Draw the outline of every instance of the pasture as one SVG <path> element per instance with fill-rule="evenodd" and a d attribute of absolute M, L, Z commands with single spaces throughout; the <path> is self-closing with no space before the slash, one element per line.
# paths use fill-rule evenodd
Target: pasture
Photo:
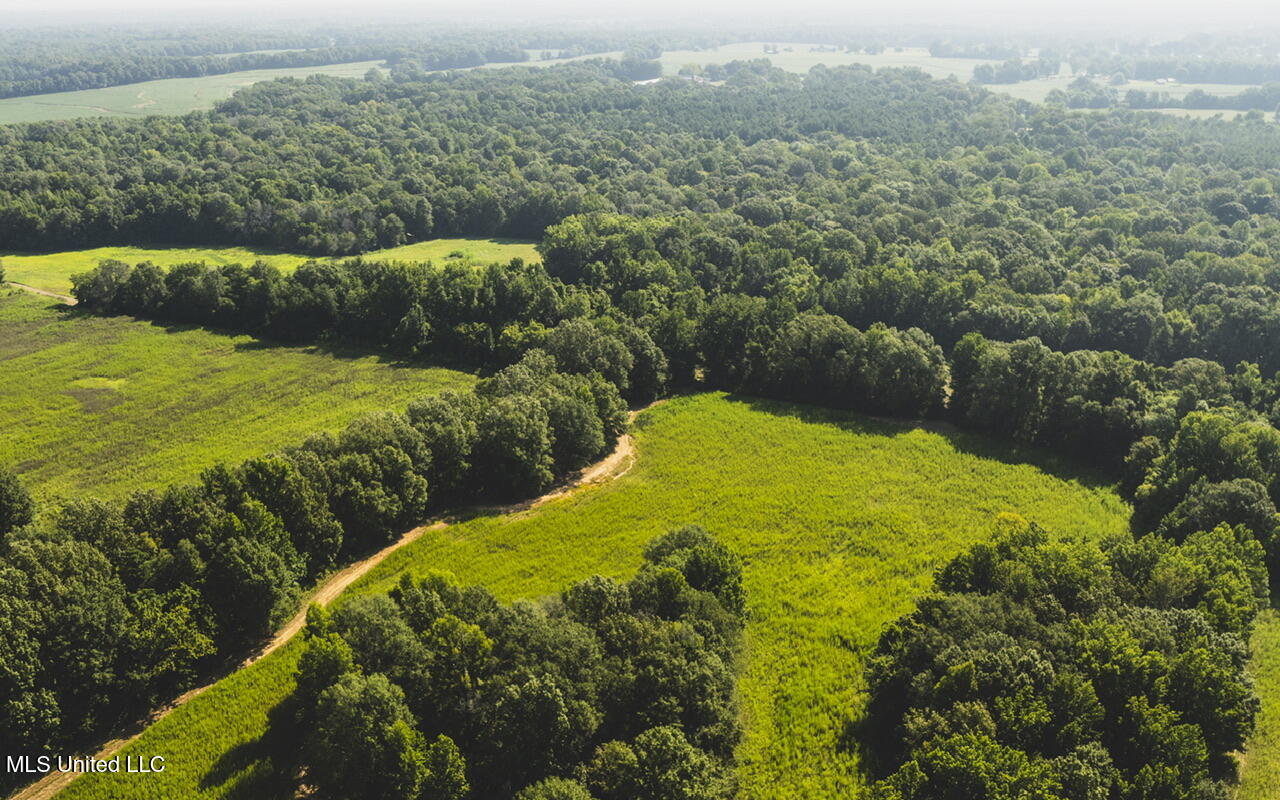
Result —
<path fill-rule="evenodd" d="M 258 260 L 267 261 L 284 272 L 290 272 L 312 257 L 244 247 L 201 248 L 165 247 L 99 247 L 90 249 L 40 254 L 9 253 L 0 255 L 6 274 L 6 280 L 61 294 L 71 293 L 71 275 L 96 267 L 102 260 L 115 259 L 131 264 L 149 260 L 162 267 L 199 261 L 214 265 L 237 263 L 248 265 Z M 534 243 L 515 239 L 446 237 L 363 254 L 366 259 L 443 262 L 461 258 L 481 263 L 504 262 L 516 257 L 531 261 L 541 260 Z"/>
<path fill-rule="evenodd" d="M 996 514 L 1013 511 L 1039 522 L 1058 535 L 1093 537 L 1125 531 L 1128 509 L 1106 484 L 1062 461 L 974 436 L 870 420 L 864 417 L 713 393 L 675 399 L 641 414 L 635 428 L 637 460 L 631 470 L 610 484 L 581 490 L 530 511 L 505 515 L 483 515 L 432 533 L 396 553 L 343 595 L 385 591 L 405 571 L 449 570 L 465 583 L 484 583 L 502 599 L 552 597 L 571 581 L 594 573 L 626 577 L 639 566 L 643 544 L 656 533 L 687 523 L 701 523 L 736 549 L 745 560 L 750 609 L 739 698 L 746 735 L 739 752 L 743 798 L 846 797 L 863 785 L 856 758 L 840 741 L 863 702 L 862 659 L 884 625 L 906 610 L 929 586 L 934 569 L 966 546 L 987 536 Z M 84 776 L 61 796 L 73 799 L 148 798 L 285 797 L 269 780 L 263 735 L 271 709 L 287 695 L 300 648 L 296 642 L 180 708 L 147 731 L 125 754 L 165 755 L 169 768 L 146 780 L 112 775 Z"/>
<path fill-rule="evenodd" d="M 228 98 L 238 89 L 263 81 L 286 77 L 303 78 L 314 73 L 342 77 L 361 77 L 372 68 L 382 69 L 383 61 L 365 61 L 321 66 L 252 70 L 190 78 L 171 78 L 102 88 L 0 99 L 0 124 L 106 116 L 115 117 L 138 117 L 157 114 L 172 115 L 210 109 L 217 103 Z"/>
<path fill-rule="evenodd" d="M 201 329 L 167 328 L 126 318 L 82 316 L 42 297 L 6 288 L 0 291 L 0 420 L 0 460 L 17 470 L 25 483 L 41 501 L 87 493 L 104 498 L 119 498 L 130 491 L 195 479 L 201 471 L 219 461 L 235 462 L 298 442 L 314 431 L 338 429 L 361 413 L 405 406 L 416 396 L 470 385 L 474 377 L 455 370 L 401 366 L 371 355 L 352 356 L 313 348 L 268 346 L 248 336 L 229 336 Z"/>

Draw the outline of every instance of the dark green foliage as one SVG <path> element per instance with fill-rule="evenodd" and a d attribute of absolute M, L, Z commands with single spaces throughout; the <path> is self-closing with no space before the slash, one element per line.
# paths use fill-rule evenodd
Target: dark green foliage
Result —
<path fill-rule="evenodd" d="M 884 800 L 975 797 L 1130 798 L 1200 798 L 1221 790 L 1230 753 L 1244 747 L 1260 705 L 1243 673 L 1249 652 L 1245 643 L 1254 616 L 1268 601 L 1262 549 L 1243 528 L 1194 533 L 1180 546 L 1158 536 L 1098 545 L 1051 542 L 1042 531 L 1018 519 L 1008 519 L 992 544 L 979 544 L 944 567 L 937 576 L 938 592 L 883 634 L 868 667 L 871 691 L 866 740 L 886 778 L 875 789 Z"/>
<path fill-rule="evenodd" d="M 655 540 L 646 551 L 646 567 L 627 585 L 596 577 L 570 587 L 559 604 L 501 606 L 482 588 L 462 589 L 440 574 L 417 580 L 405 575 L 392 594 L 359 598 L 331 615 L 316 608 L 309 613 L 307 650 L 300 663 L 296 696 L 300 725 L 315 730 L 303 754 L 320 788 L 339 794 L 367 777 L 368 763 L 354 763 L 364 753 L 416 766 L 425 797 L 460 798 L 469 787 L 474 796 L 554 800 L 711 800 L 728 796 L 727 768 L 738 733 L 730 664 L 742 626 L 741 568 L 736 557 L 700 528 L 684 528 Z M 671 574 L 674 596 L 665 602 L 631 602 L 653 574 Z"/>
<path fill-rule="evenodd" d="M 34 502 L 15 474 L 6 467 L 0 465 L 0 537 L 4 537 L 13 531 L 31 523 L 34 517 Z"/>

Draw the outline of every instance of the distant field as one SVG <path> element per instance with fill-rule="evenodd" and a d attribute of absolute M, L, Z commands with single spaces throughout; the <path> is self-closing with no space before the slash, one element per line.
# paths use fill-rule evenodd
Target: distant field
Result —
<path fill-rule="evenodd" d="M 749 42 L 724 45 L 714 49 L 673 51 L 664 52 L 659 59 L 665 75 L 675 75 L 686 65 L 726 64 L 732 61 L 766 58 L 776 67 L 790 72 L 805 73 L 818 64 L 834 67 L 851 64 L 866 64 L 878 69 L 882 67 L 916 67 L 935 77 L 942 78 L 954 75 L 963 80 L 971 78 L 974 66 L 986 63 L 998 63 L 991 60 L 959 58 L 934 58 L 926 48 L 890 48 L 885 52 L 874 55 L 844 52 L 823 52 L 818 50 L 822 45 L 802 43 L 777 43 L 778 53 L 765 52 L 765 42 Z M 543 61 L 534 60 L 526 63 L 533 66 L 545 66 L 574 61 L 598 58 L 621 58 L 622 52 L 609 52 L 562 59 Z M 493 64 L 486 67 L 498 67 L 511 65 Z"/>
<path fill-rule="evenodd" d="M 973 436 L 916 429 L 802 407 L 705 394 L 670 401 L 641 415 L 636 431 L 637 463 L 626 475 L 603 487 L 586 489 L 527 513 L 481 517 L 429 535 L 395 554 L 343 596 L 386 590 L 403 571 L 450 570 L 466 583 L 483 583 L 504 600 L 547 597 L 590 573 L 627 577 L 640 565 L 643 543 L 672 526 L 698 522 L 721 536 L 744 557 L 750 605 L 741 698 L 746 738 L 740 750 L 742 798 L 753 800 L 853 797 L 862 785 L 855 756 L 840 745 L 842 730 L 864 701 L 861 658 L 886 623 L 907 610 L 930 583 L 935 568 L 964 547 L 987 536 L 996 513 L 1014 510 L 1064 536 L 1101 536 L 1125 531 L 1128 509 L 1113 492 L 1066 464 Z M 262 780 L 267 771 L 260 742 L 270 709 L 289 692 L 300 647 L 296 644 L 227 679 L 151 728 L 126 754 L 165 755 L 169 769 L 145 780 L 106 775 L 85 776 L 61 796 L 81 800 L 289 796 Z"/>
<path fill-rule="evenodd" d="M 472 384 L 473 376 L 455 370 L 396 366 L 374 356 L 349 357 L 303 348 L 262 346 L 250 337 L 222 335 L 199 329 L 170 329 L 129 319 L 84 316 L 58 309 L 49 299 L 0 288 L 0 456 L 0 461 L 18 470 L 25 484 L 42 498 L 83 494 L 115 499 L 134 489 L 193 479 L 217 461 L 238 461 L 293 443 L 318 430 L 339 428 L 363 412 L 405 406 L 413 397 Z"/>
<path fill-rule="evenodd" d="M 117 259 L 133 264 L 149 260 L 161 266 L 197 261 L 213 264 L 243 263 L 247 265 L 262 259 L 288 273 L 307 260 L 307 256 L 239 247 L 209 248 L 160 247 L 156 248 L 126 247 L 101 247 L 84 250 L 42 254 L 0 254 L 7 280 L 62 294 L 71 292 L 71 275 L 91 269 L 104 259 Z M 454 258 L 454 253 L 478 262 L 507 261 L 518 256 L 532 262 L 540 259 L 534 243 L 515 239 L 442 238 L 369 253 L 365 257 L 397 260 L 442 262 Z"/>
<path fill-rule="evenodd" d="M 1135 90 L 1168 94 L 1171 98 L 1180 100 L 1193 90 L 1199 89 L 1210 95 L 1219 96 L 1236 95 L 1250 87 L 1244 85 L 1222 84 L 1182 84 L 1174 86 L 1158 85 L 1153 81 L 1139 81 L 1135 80 L 1115 88 L 1122 98 L 1128 90 Z M 1034 80 L 1010 85 L 992 85 L 985 88 L 1033 102 L 1042 103 L 1049 93 L 1055 89 L 1066 90 L 1073 78 L 1069 77 L 1054 77 L 1054 78 Z"/>
<path fill-rule="evenodd" d="M 229 98 L 235 90 L 262 81 L 285 77 L 305 77 L 314 73 L 344 77 L 361 77 L 371 68 L 382 68 L 383 61 L 366 61 L 332 65 L 244 71 L 193 78 L 173 78 L 104 88 L 0 99 L 0 124 L 65 119 L 95 116 L 135 117 L 156 114 L 179 114 L 212 108 L 216 102 Z"/>

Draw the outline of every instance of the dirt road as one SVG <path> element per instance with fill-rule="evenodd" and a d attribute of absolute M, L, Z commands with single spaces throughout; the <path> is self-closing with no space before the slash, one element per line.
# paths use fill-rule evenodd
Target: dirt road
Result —
<path fill-rule="evenodd" d="M 28 292 L 52 298 L 59 300 L 68 305 L 74 305 L 78 302 L 72 297 L 60 294 L 28 285 L 9 281 L 8 285 L 19 288 Z"/>
<path fill-rule="evenodd" d="M 499 513 L 510 513 L 527 510 L 567 495 L 583 486 L 603 483 L 619 477 L 629 471 L 635 459 L 633 441 L 629 434 L 624 433 L 619 439 L 613 452 L 597 463 L 584 469 L 564 484 L 531 501 L 494 510 Z M 367 558 L 351 564 L 330 576 L 314 591 L 308 602 L 326 605 L 397 550 L 415 541 L 427 532 L 444 528 L 449 522 L 439 521 L 409 531 L 395 541 Z M 109 758 L 141 735 L 147 728 L 177 708 L 211 688 L 215 683 L 231 673 L 227 673 L 212 681 L 188 691 L 166 706 L 154 712 L 129 734 L 106 742 L 94 756 L 100 759 Z M 11 796 L 8 800 L 49 800 L 78 777 L 78 773 L 52 772 Z M 235 670 L 243 669 L 274 652 L 284 645 L 305 626 L 306 611 L 305 607 L 286 623 L 269 642 L 243 660 Z M 633 410 L 628 417 L 629 424 L 639 412 Z M 41 294 L 50 293 L 23 287 Z"/>

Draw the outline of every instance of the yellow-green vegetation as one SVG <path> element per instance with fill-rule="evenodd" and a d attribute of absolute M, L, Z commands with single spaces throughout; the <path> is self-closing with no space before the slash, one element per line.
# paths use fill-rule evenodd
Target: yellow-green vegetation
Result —
<path fill-rule="evenodd" d="M 855 756 L 841 745 L 842 732 L 863 703 L 862 658 L 885 624 L 906 611 L 929 586 L 934 569 L 968 545 L 987 536 L 997 513 L 1015 511 L 1064 536 L 1097 536 L 1125 531 L 1128 509 L 1108 487 L 1063 462 L 970 435 L 908 427 L 799 406 L 705 394 L 671 401 L 641 414 L 635 432 L 637 461 L 625 475 L 602 487 L 585 489 L 527 512 L 479 517 L 430 534 L 394 554 L 344 595 L 384 591 L 405 571 L 450 570 L 464 583 L 484 584 L 503 600 L 550 597 L 572 581 L 594 573 L 627 577 L 640 565 L 642 545 L 654 535 L 686 522 L 702 524 L 744 556 L 750 608 L 740 693 L 746 737 L 740 749 L 742 798 L 846 798 L 862 784 Z M 62 795 L 68 799 L 272 797 L 270 785 L 261 782 L 265 711 L 287 696 L 296 643 L 169 715 L 124 752 L 167 756 L 167 771 L 155 777 L 85 776 Z"/>
<path fill-rule="evenodd" d="M 365 258 L 421 262 L 430 261 L 438 263 L 460 259 L 471 260 L 479 263 L 506 262 L 518 257 L 528 262 L 542 261 L 534 242 L 507 238 L 440 238 L 367 253 Z"/>
<path fill-rule="evenodd" d="M 162 267 L 201 260 L 211 264 L 243 263 L 247 265 L 259 260 L 268 261 L 284 271 L 291 271 L 306 260 L 305 256 L 241 247 L 211 248 L 153 247 L 131 247 L 105 247 L 41 254 L 1 254 L 0 260 L 3 264 L 6 280 L 61 294 L 68 294 L 71 289 L 71 276 L 94 268 L 103 260 L 115 259 L 133 264 L 148 260 Z"/>
<path fill-rule="evenodd" d="M 1251 643 L 1253 654 L 1250 669 L 1262 706 L 1257 722 L 1257 727 L 1247 746 L 1240 772 L 1241 782 L 1236 796 L 1238 800 L 1272 800 L 1280 789 L 1280 613 L 1273 609 L 1261 614 L 1255 625 Z"/>
<path fill-rule="evenodd" d="M 228 98 L 238 89 L 266 80 L 322 74 L 340 77 L 361 77 L 371 68 L 383 68 L 381 60 L 317 66 L 243 71 L 201 77 L 164 79 L 103 88 L 0 99 L 0 124 L 54 120 L 99 116 L 132 117 L 161 114 L 172 115 L 213 108 L 214 104 Z"/>
<path fill-rule="evenodd" d="M 200 248 L 166 247 L 99 247 L 90 249 L 40 254 L 0 253 L 6 280 L 66 295 L 71 291 L 71 276 L 95 267 L 103 260 L 114 259 L 133 264 L 148 260 L 162 267 L 198 261 L 217 265 L 234 263 L 249 264 L 259 260 L 267 262 L 288 273 L 308 260 L 308 256 L 242 247 Z M 531 261 L 541 261 L 535 243 L 516 239 L 447 237 L 366 253 L 365 258 L 395 260 L 443 262 L 456 259 L 468 259 L 479 263 L 504 262 L 516 257 Z"/>
<path fill-rule="evenodd" d="M 166 328 L 125 318 L 94 317 L 60 309 L 51 300 L 11 289 L 0 294 L 0 429 L 0 461 L 17 469 L 26 485 L 41 499 L 87 492 L 100 497 L 120 497 L 131 490 L 190 480 L 218 461 L 236 462 L 301 440 L 314 431 L 339 428 L 361 413 L 404 406 L 416 396 L 470 385 L 474 377 L 455 370 L 399 366 L 371 356 L 349 357 L 309 348 L 268 346 L 248 336 L 228 336 L 201 329 Z"/>

